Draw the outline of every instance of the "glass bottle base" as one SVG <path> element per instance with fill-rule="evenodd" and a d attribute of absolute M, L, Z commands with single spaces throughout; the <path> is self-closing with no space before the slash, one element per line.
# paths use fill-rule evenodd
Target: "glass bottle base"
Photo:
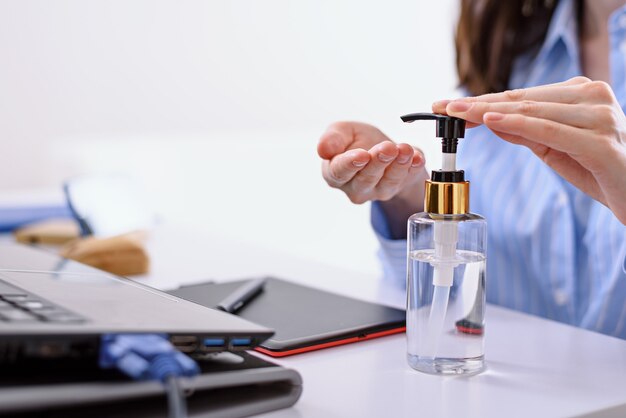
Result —
<path fill-rule="evenodd" d="M 437 375 L 471 375 L 479 373 L 485 369 L 484 356 L 460 359 L 458 358 L 442 358 L 422 357 L 408 354 L 407 358 L 409 365 L 414 369 L 425 373 Z"/>

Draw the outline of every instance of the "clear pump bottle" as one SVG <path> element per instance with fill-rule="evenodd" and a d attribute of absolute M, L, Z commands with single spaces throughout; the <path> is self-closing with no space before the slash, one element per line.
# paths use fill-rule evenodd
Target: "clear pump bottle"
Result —
<path fill-rule="evenodd" d="M 442 115 L 418 113 L 403 116 L 402 121 L 411 122 L 416 120 L 433 119 L 437 124 L 437 137 L 442 138 L 442 170 L 432 170 L 431 180 L 426 180 L 424 212 L 412 215 L 408 221 L 407 338 L 407 359 L 412 368 L 429 374 L 473 374 L 484 370 L 484 325 L 486 264 L 486 220 L 480 216 L 469 212 L 469 182 L 465 180 L 463 170 L 456 169 L 456 150 L 459 138 L 464 138 L 465 120 Z"/>

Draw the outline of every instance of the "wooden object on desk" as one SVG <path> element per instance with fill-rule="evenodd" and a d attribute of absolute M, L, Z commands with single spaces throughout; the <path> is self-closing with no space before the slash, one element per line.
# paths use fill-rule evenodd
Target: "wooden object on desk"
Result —
<path fill-rule="evenodd" d="M 71 219 L 51 219 L 27 225 L 14 231 L 14 235 L 17 241 L 24 244 L 36 244 L 59 245 L 65 244 L 73 240 L 77 239 L 80 235 L 79 227 L 75 221 Z"/>
<path fill-rule="evenodd" d="M 135 232 L 108 238 L 101 238 L 89 237 L 76 240 L 68 244 L 60 250 L 60 255 L 62 256 L 91 266 L 121 276 L 127 276 L 147 273 L 149 269 L 149 258 L 143 244 L 143 234 Z"/>

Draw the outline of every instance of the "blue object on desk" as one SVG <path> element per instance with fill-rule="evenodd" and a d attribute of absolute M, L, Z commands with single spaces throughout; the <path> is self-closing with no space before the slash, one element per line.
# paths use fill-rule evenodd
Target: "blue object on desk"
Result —
<path fill-rule="evenodd" d="M 198 365 L 190 358 L 181 352 L 177 351 L 164 334 L 107 334 L 102 336 L 102 345 L 99 363 L 102 368 L 116 368 L 136 380 L 154 379 L 164 382 L 169 375 L 190 377 L 197 375 L 200 371 Z"/>
<path fill-rule="evenodd" d="M 139 230 L 150 230 L 155 224 L 156 216 L 149 206 L 138 183 L 127 175 L 114 175 L 89 176 L 70 179 L 64 183 L 63 189 L 65 194 L 68 206 L 74 218 L 79 224 L 82 236 L 109 237 Z"/>
<path fill-rule="evenodd" d="M 0 207 L 0 232 L 9 232 L 15 229 L 28 224 L 53 218 L 58 219 L 71 219 L 72 215 L 67 205 L 43 205 L 41 206 L 27 206 L 5 207 Z"/>
<path fill-rule="evenodd" d="M 167 340 L 167 336 L 162 334 L 107 334 L 102 337 L 100 357 L 100 367 L 105 368 L 115 368 L 136 380 L 143 380 L 152 379 L 161 381 L 164 385 L 167 393 L 169 418 L 184 418 L 188 417 L 184 391 L 179 385 L 178 377 L 191 377 L 200 373 L 200 368 L 191 358 L 180 352 Z"/>

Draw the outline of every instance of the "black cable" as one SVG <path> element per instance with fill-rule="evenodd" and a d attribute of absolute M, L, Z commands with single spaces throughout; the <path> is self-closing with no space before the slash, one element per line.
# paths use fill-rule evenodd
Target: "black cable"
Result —
<path fill-rule="evenodd" d="M 188 418 L 185 396 L 184 391 L 180 385 L 180 381 L 175 375 L 169 375 L 165 381 L 165 386 L 168 402 L 168 418 Z"/>
<path fill-rule="evenodd" d="M 179 376 L 191 377 L 199 374 L 200 370 L 195 361 L 175 349 L 164 335 L 150 334 L 107 334 L 102 337 L 99 363 L 102 368 L 116 368 L 136 380 L 156 380 L 162 383 L 167 395 L 169 418 L 188 418 L 185 393 L 180 384 Z"/>

